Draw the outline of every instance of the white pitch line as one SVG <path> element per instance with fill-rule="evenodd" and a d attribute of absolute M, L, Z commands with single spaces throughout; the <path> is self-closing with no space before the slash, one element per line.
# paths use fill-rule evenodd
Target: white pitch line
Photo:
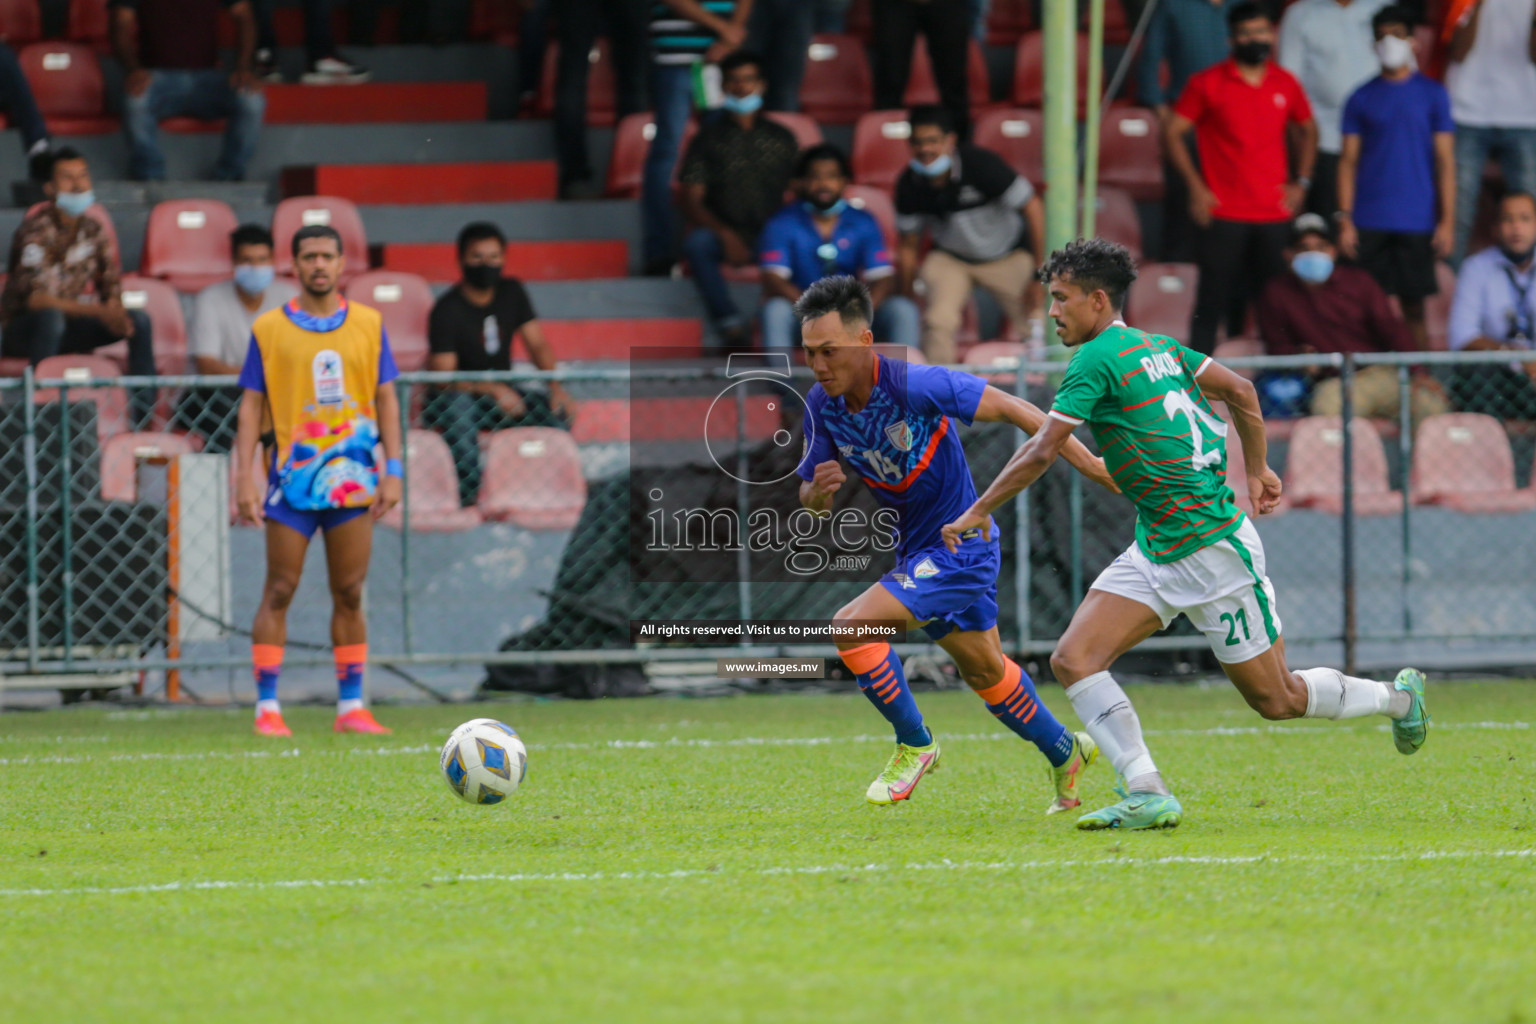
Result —
<path fill-rule="evenodd" d="M 1006 871 L 1108 867 L 1151 868 L 1170 866 L 1198 866 L 1215 867 L 1322 863 L 1369 864 L 1464 859 L 1528 859 L 1536 856 L 1536 849 L 1507 850 L 1438 850 L 1378 855 L 1214 856 L 1182 855 L 1148 858 L 1123 857 L 1018 861 L 955 861 L 781 866 L 740 870 L 692 869 L 650 871 L 459 874 L 425 879 L 301 879 L 262 881 L 214 880 L 104 887 L 0 889 L 0 898 L 157 894 L 236 890 L 342 888 L 499 883 L 662 881 L 715 877 L 786 877 L 860 873 Z"/>
<path fill-rule="evenodd" d="M 430 743 L 410 746 L 316 750 L 289 749 L 169 753 L 149 752 L 90 755 L 21 755 L 0 758 L 0 767 L 86 763 L 99 761 L 116 763 L 135 762 L 281 758 L 307 756 L 322 757 L 418 755 L 437 752 L 438 748 Z M 858 734 L 843 736 L 800 737 L 670 738 L 665 740 L 621 739 L 601 741 L 526 744 L 530 751 L 627 750 L 760 747 L 808 747 L 844 744 L 892 744 L 891 735 Z M 1358 730 L 1361 726 L 1319 724 L 1310 726 L 1277 725 L 1196 729 L 1147 729 L 1145 736 L 1322 736 Z M 1434 730 L 1528 730 L 1534 726 L 1524 721 L 1505 722 L 1485 721 L 1461 723 L 1436 723 Z M 1011 732 L 1000 730 L 983 733 L 944 733 L 945 741 L 973 742 L 1009 741 L 1015 739 Z M 1390 725 L 1363 726 L 1386 732 Z"/>

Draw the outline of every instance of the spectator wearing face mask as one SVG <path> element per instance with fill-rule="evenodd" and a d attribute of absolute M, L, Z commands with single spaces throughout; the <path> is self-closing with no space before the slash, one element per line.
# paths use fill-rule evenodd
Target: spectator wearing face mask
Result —
<path fill-rule="evenodd" d="M 293 281 L 274 279 L 274 239 L 268 230 L 260 225 L 245 224 L 230 234 L 234 267 L 232 279 L 214 284 L 201 291 L 194 300 L 189 346 L 196 372 L 202 375 L 239 376 L 248 351 L 254 321 L 259 315 L 281 306 L 298 293 Z M 243 389 L 234 385 L 227 387 L 200 387 L 187 389 L 177 409 L 177 426 L 205 438 L 204 451 L 231 452 L 236 430 L 236 416 Z"/>
<path fill-rule="evenodd" d="M 1016 331 L 1040 311 L 1042 290 L 1034 275 L 1036 255 L 1044 250 L 1044 207 L 1028 180 L 1018 174 L 997 154 L 979 147 L 960 144 L 948 109 L 937 106 L 914 107 L 909 116 L 912 160 L 896 182 L 895 203 L 897 214 L 899 287 L 902 294 L 912 295 L 914 282 L 921 279 L 926 293 L 923 350 L 929 361 L 939 365 L 957 363 L 956 335 L 975 287 L 984 288 L 993 296 Z M 927 232 L 933 246 L 918 266 L 923 232 Z"/>
<path fill-rule="evenodd" d="M 1347 101 L 1343 116 L 1343 145 L 1338 177 L 1340 251 L 1371 273 L 1388 294 L 1397 297 L 1418 348 L 1428 348 L 1423 300 L 1437 291 L 1435 259 L 1449 256 L 1454 245 L 1455 202 L 1454 128 L 1448 94 L 1443 86 L 1418 72 L 1411 15 L 1402 7 L 1390 6 L 1380 10 L 1372 21 L 1382 73 L 1358 89 Z"/>
<path fill-rule="evenodd" d="M 514 341 L 520 338 L 533 364 L 540 370 L 554 370 L 558 366 L 521 281 L 502 275 L 506 242 L 501 230 L 489 222 L 474 222 L 461 229 L 457 243 L 462 280 L 438 299 L 429 316 L 430 372 L 510 371 Z M 477 500 L 481 477 L 479 433 L 524 426 L 568 427 L 576 406 L 560 382 L 550 382 L 548 392 L 521 389 L 503 381 L 460 381 L 430 391 L 424 411 L 424 423 L 441 432 L 452 453 L 457 470 L 461 506 L 471 506 Z"/>
<path fill-rule="evenodd" d="M 1190 190 L 1190 216 L 1201 229 L 1198 291 L 1191 332 L 1191 346 L 1206 355 L 1214 350 L 1219 323 L 1226 319 L 1229 337 L 1242 333 L 1248 298 L 1258 294 L 1268 280 L 1283 270 L 1289 219 L 1301 210 L 1313 173 L 1317 133 L 1309 102 L 1297 78 L 1271 61 L 1275 32 L 1270 16 L 1260 4 L 1246 0 L 1228 11 L 1231 58 L 1191 77 L 1163 131 L 1166 151 Z M 1190 129 L 1195 133 L 1200 165 L 1197 169 L 1185 141 Z"/>
<path fill-rule="evenodd" d="M 1536 346 L 1536 200 L 1530 193 L 1508 193 L 1499 205 L 1498 244 L 1468 257 L 1461 266 L 1449 320 L 1448 339 L 1450 349 L 1473 351 L 1505 350 L 1528 351 Z M 1536 363 L 1461 367 L 1451 378 L 1451 390 L 1459 410 L 1481 412 L 1507 419 L 1536 420 L 1536 389 L 1532 383 Z"/>
<path fill-rule="evenodd" d="M 1259 300 L 1257 314 L 1266 353 L 1273 355 L 1402 352 L 1415 350 L 1404 322 L 1392 311 L 1387 295 L 1366 270 L 1336 264 L 1337 251 L 1328 221 L 1311 212 L 1296 219 L 1292 229 L 1292 241 L 1285 251 L 1290 269 L 1270 280 Z M 1296 374 L 1268 374 L 1260 378 L 1259 388 L 1266 415 L 1297 415 L 1304 404 L 1306 378 L 1313 382 L 1310 410 L 1313 415 L 1339 416 L 1342 410 L 1342 385 L 1334 371 L 1320 368 Z M 1397 419 L 1401 399 L 1397 366 L 1371 365 L 1357 369 L 1352 399 L 1355 416 Z M 1433 380 L 1420 370 L 1412 379 L 1410 412 L 1413 422 L 1449 410 L 1443 392 Z"/>
<path fill-rule="evenodd" d="M 682 212 L 689 229 L 682 245 L 693 277 L 716 331 L 729 346 L 750 343 L 750 325 L 731 297 L 723 266 L 748 267 L 756 263 L 759 232 L 782 205 L 799 149 L 793 133 L 762 113 L 764 82 L 758 57 L 740 50 L 721 61 L 723 110 L 700 129 L 685 153 L 680 171 Z"/>
<path fill-rule="evenodd" d="M 763 231 L 760 256 L 765 300 L 761 313 L 764 347 L 798 347 L 802 338 L 792 307 L 806 289 L 826 276 L 858 277 L 868 285 L 875 312 L 871 326 L 877 342 L 918 346 L 920 339 L 920 318 L 915 302 L 895 292 L 896 274 L 878 222 L 868 211 L 851 207 L 843 194 L 852 176 L 847 157 L 833 145 L 823 144 L 804 151 L 795 170 L 801 198 L 776 214 Z"/>

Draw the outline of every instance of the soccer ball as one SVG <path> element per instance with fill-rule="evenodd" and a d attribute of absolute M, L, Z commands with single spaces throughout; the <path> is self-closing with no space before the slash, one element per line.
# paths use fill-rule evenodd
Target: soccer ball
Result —
<path fill-rule="evenodd" d="M 449 788 L 469 803 L 485 805 L 499 803 L 516 790 L 526 775 L 527 750 L 515 730 L 503 723 L 489 718 L 480 718 L 462 724 L 451 733 L 441 752 L 440 767 Z"/>

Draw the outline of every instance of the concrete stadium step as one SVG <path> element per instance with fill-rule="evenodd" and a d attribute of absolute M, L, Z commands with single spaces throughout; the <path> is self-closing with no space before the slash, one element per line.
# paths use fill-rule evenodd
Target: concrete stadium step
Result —
<path fill-rule="evenodd" d="M 358 204 L 392 204 L 511 203 L 534 200 L 555 200 L 558 187 L 555 161 L 447 162 L 441 163 L 333 164 L 285 168 L 279 183 L 282 196 L 325 195 L 345 196 Z"/>
<path fill-rule="evenodd" d="M 627 201 L 597 200 L 568 202 L 538 201 L 493 204 L 477 203 L 430 205 L 364 205 L 359 208 L 371 240 L 379 242 L 440 242 L 454 237 L 462 225 L 474 220 L 488 220 L 498 225 L 510 238 L 520 240 L 623 239 L 630 243 L 632 252 L 638 253 L 641 236 L 639 204 Z"/>
<path fill-rule="evenodd" d="M 484 121 L 487 116 L 487 87 L 485 82 L 457 81 L 414 83 L 366 83 L 348 86 L 288 84 L 266 86 L 265 124 L 348 124 L 367 123 L 390 124 L 432 122 Z"/>
<path fill-rule="evenodd" d="M 705 312 L 693 281 L 634 277 L 621 279 L 529 282 L 528 291 L 538 316 L 547 319 L 652 318 L 701 318 Z M 750 311 L 756 308 L 760 292 L 757 287 L 748 285 L 731 285 L 732 294 L 742 310 Z"/>
<path fill-rule="evenodd" d="M 526 280 L 571 280 L 614 277 L 627 273 L 629 261 L 629 245 L 621 240 L 587 240 L 583 241 L 512 241 L 506 248 L 505 273 Z M 386 243 L 382 248 L 382 266 L 386 269 L 417 274 L 433 282 L 451 282 L 459 279 L 459 267 L 457 253 L 452 242 L 432 243 Z"/>
<path fill-rule="evenodd" d="M 484 43 L 440 46 L 342 46 L 342 54 L 371 71 L 371 81 L 376 83 L 462 81 L 468 80 L 485 82 L 488 90 L 488 114 L 493 120 L 513 117 L 517 111 L 518 55 L 513 48 Z M 279 47 L 277 62 L 287 82 L 296 82 L 307 69 L 305 51 L 298 47 Z M 233 67 L 233 50 L 224 54 L 226 67 Z"/>

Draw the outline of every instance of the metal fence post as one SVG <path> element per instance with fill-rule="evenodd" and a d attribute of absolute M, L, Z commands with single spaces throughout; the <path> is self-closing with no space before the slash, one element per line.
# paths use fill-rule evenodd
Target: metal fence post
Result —
<path fill-rule="evenodd" d="M 27 596 L 28 671 L 34 675 L 39 672 L 39 596 L 38 535 L 38 469 L 36 433 L 35 379 L 32 367 L 28 366 L 23 373 L 24 456 L 27 487 L 26 500 L 26 587 Z"/>
<path fill-rule="evenodd" d="M 60 510 L 61 514 L 61 547 L 63 620 L 62 627 L 63 659 L 66 672 L 73 667 L 73 532 L 71 490 L 73 469 L 71 454 L 71 422 L 68 387 L 59 390 L 60 426 L 59 434 L 61 451 L 60 465 L 61 479 Z"/>
<path fill-rule="evenodd" d="M 1411 538 L 1410 494 L 1413 445 L 1413 425 L 1411 413 L 1411 374 L 1408 364 L 1398 366 L 1399 406 L 1399 443 L 1402 504 L 1401 539 L 1401 583 L 1402 627 L 1405 638 L 1412 630 L 1412 616 L 1410 600 L 1412 543 Z"/>
<path fill-rule="evenodd" d="M 1343 357 L 1341 372 L 1342 416 L 1342 463 L 1343 483 L 1342 506 L 1342 558 L 1344 671 L 1352 676 L 1355 672 L 1357 627 L 1354 533 L 1354 489 L 1352 428 L 1353 416 L 1353 388 L 1355 380 L 1355 366 L 1352 354 L 1346 353 Z"/>
<path fill-rule="evenodd" d="M 398 385 L 401 438 L 402 489 L 401 506 L 401 592 L 400 597 L 402 617 L 403 649 L 408 654 L 414 652 L 413 610 L 410 598 L 411 584 L 410 468 L 410 446 L 409 442 L 411 383 L 402 382 Z"/>
<path fill-rule="evenodd" d="M 748 473 L 747 420 L 748 408 L 747 395 L 748 385 L 743 381 L 735 389 L 736 394 L 737 438 L 736 486 L 738 526 L 742 532 L 737 553 L 738 582 L 737 586 L 738 610 L 739 619 L 744 623 L 752 618 L 751 573 L 751 557 L 746 540 L 749 506 L 747 477 Z M 743 637 L 741 647 L 750 646 L 749 641 Z"/>

